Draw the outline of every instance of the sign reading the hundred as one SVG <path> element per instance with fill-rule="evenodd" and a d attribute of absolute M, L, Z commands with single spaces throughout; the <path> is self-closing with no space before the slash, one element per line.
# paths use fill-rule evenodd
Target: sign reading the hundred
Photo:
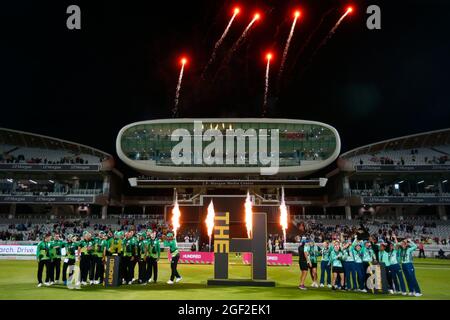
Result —
<path fill-rule="evenodd" d="M 128 165 L 146 174 L 162 173 L 191 175 L 212 173 L 219 174 L 259 174 L 264 175 L 287 174 L 305 175 L 325 167 L 336 159 L 340 151 L 340 140 L 337 131 L 331 126 L 318 122 L 299 120 L 277 119 L 227 119 L 218 118 L 214 119 L 170 119 L 146 121 L 131 124 L 122 128 L 117 137 L 116 146 L 118 156 Z"/>

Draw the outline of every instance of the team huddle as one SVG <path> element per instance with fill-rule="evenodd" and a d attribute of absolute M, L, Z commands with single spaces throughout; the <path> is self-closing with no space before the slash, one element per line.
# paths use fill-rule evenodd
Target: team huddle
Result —
<path fill-rule="evenodd" d="M 106 257 L 115 255 L 120 258 L 120 278 L 123 284 L 131 284 L 135 283 L 146 284 L 151 282 L 156 283 L 158 278 L 158 263 L 161 251 L 160 241 L 162 240 L 165 247 L 169 249 L 171 256 L 171 276 L 167 283 L 172 284 L 182 279 L 178 272 L 177 267 L 179 256 L 179 251 L 173 233 L 169 232 L 158 239 L 156 231 L 150 229 L 144 232 L 135 233 L 134 231 L 99 232 L 94 237 L 86 230 L 80 239 L 75 235 L 68 235 L 64 241 L 58 233 L 46 235 L 43 241 L 39 242 L 36 253 L 38 264 L 37 279 L 39 288 L 44 284 L 48 286 L 60 283 L 60 277 L 62 273 L 62 282 L 66 285 L 68 280 L 67 275 L 68 268 L 75 265 L 78 260 L 80 272 L 79 279 L 74 279 L 77 285 L 86 285 L 103 284 L 104 278 Z M 136 265 L 138 265 L 138 279 L 134 279 Z M 45 282 L 42 281 L 44 266 L 46 270 Z M 61 264 L 62 260 L 63 269 L 61 273 Z"/>
<path fill-rule="evenodd" d="M 332 242 L 325 241 L 320 249 L 315 243 L 303 238 L 298 249 L 301 273 L 299 289 L 306 290 L 304 283 L 309 269 L 313 283 L 311 287 L 325 287 L 325 274 L 327 279 L 326 285 L 334 290 L 340 290 L 368 292 L 367 280 L 370 275 L 367 270 L 371 264 L 382 264 L 387 280 L 389 293 L 407 295 L 421 296 L 422 294 L 416 278 L 413 262 L 413 253 L 418 246 L 409 238 L 399 242 L 394 234 L 391 241 L 376 243 L 370 239 L 366 241 L 360 241 L 356 234 L 353 240 L 336 240 Z M 321 265 L 320 285 L 317 280 L 317 260 L 321 256 Z"/>

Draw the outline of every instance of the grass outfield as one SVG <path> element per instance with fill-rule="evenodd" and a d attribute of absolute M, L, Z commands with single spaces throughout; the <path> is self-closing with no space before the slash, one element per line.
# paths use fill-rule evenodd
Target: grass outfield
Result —
<path fill-rule="evenodd" d="M 431 259 L 415 259 L 417 278 L 424 294 L 421 298 L 399 296 L 366 294 L 349 292 L 333 291 L 327 288 L 312 288 L 302 292 L 297 288 L 299 276 L 299 268 L 296 261 L 292 267 L 268 267 L 268 278 L 277 282 L 275 288 L 252 287 L 207 287 L 206 280 L 213 277 L 213 267 L 209 265 L 179 265 L 179 271 L 183 278 L 181 282 L 170 286 L 165 283 L 170 275 L 170 266 L 166 259 L 161 259 L 159 266 L 159 283 L 143 286 L 139 284 L 106 289 L 99 285 L 84 287 L 80 290 L 70 290 L 62 285 L 37 288 L 36 277 L 36 261 L 0 260 L 0 299 L 103 299 L 168 299 L 172 300 L 205 299 L 225 300 L 230 299 L 282 299 L 286 300 L 297 299 L 390 299 L 450 299 L 450 261 Z M 242 264 L 230 254 L 230 278 L 244 278 L 249 277 L 250 267 Z M 307 285 L 312 283 L 308 274 Z"/>

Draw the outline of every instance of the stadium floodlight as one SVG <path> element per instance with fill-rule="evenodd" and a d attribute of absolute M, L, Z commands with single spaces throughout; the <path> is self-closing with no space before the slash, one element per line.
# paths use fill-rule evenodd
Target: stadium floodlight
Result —
<path fill-rule="evenodd" d="M 417 183 L 417 184 L 421 184 L 424 183 L 424 180 L 422 180 Z"/>
<path fill-rule="evenodd" d="M 446 180 L 443 180 L 442 183 L 447 183 L 448 182 L 447 178 Z"/>
<path fill-rule="evenodd" d="M 11 183 L 15 180 L 12 179 L 8 179 L 6 180 Z"/>
<path fill-rule="evenodd" d="M 29 182 L 34 184 L 38 184 L 36 181 L 29 179 Z"/>

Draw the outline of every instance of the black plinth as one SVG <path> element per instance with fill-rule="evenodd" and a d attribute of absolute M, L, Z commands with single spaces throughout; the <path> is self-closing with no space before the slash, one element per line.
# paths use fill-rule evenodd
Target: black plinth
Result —
<path fill-rule="evenodd" d="M 226 286 L 248 286 L 267 287 L 275 287 L 275 281 L 263 280 L 239 279 L 210 279 L 207 281 L 207 285 Z"/>

